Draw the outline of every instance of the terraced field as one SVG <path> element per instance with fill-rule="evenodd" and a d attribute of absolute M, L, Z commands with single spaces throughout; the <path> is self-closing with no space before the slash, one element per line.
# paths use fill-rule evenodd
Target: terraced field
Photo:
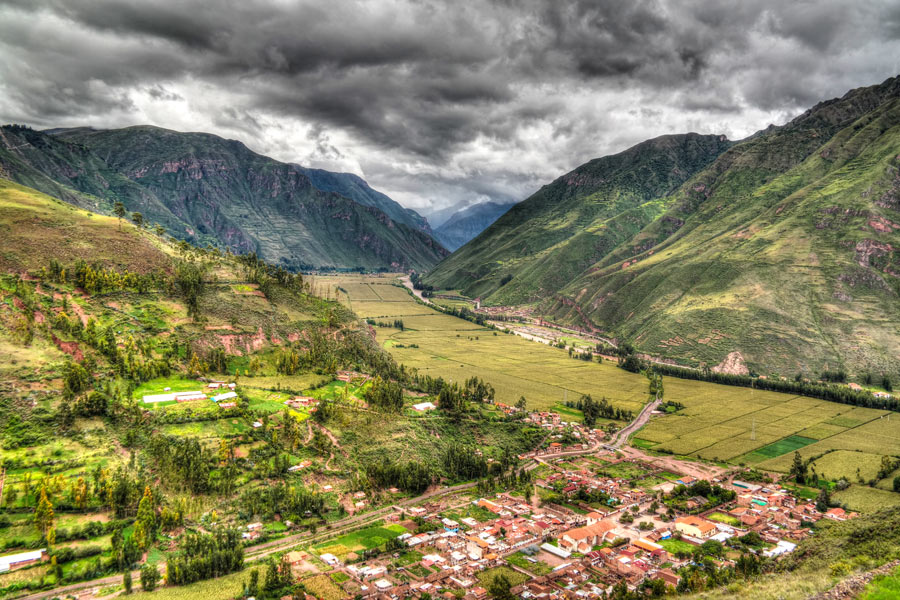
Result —
<path fill-rule="evenodd" d="M 666 399 L 682 403 L 686 407 L 675 414 L 654 417 L 639 433 L 635 444 L 645 449 L 708 460 L 752 465 L 778 472 L 788 472 L 795 449 L 805 458 L 819 457 L 811 465 L 831 480 L 846 477 L 854 486 L 839 494 L 854 508 L 900 503 L 900 495 L 887 491 L 891 487 L 882 480 L 877 489 L 859 484 L 859 477 L 868 482 L 877 472 L 882 455 L 900 456 L 900 415 L 878 410 L 844 405 L 811 398 L 667 377 L 665 381 Z M 570 358 L 566 351 L 487 329 L 467 321 L 449 316 L 418 303 L 390 275 L 374 276 L 344 275 L 318 278 L 319 285 L 330 285 L 360 317 L 402 319 L 405 328 L 375 327 L 377 339 L 402 363 L 425 374 L 461 382 L 475 374 L 495 386 L 497 401 L 511 403 L 524 395 L 529 407 L 554 411 L 566 400 L 576 400 L 583 394 L 606 398 L 615 405 L 636 411 L 646 402 L 647 380 L 607 362 L 600 364 Z"/>

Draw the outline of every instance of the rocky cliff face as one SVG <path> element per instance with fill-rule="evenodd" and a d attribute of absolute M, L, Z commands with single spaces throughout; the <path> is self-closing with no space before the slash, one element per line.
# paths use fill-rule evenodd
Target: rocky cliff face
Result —
<path fill-rule="evenodd" d="M 352 175 L 322 172 L 280 162 L 252 152 L 241 143 L 207 134 L 182 133 L 151 127 L 135 127 L 118 130 L 69 129 L 44 132 L 4 126 L 0 140 L 0 163 L 10 178 L 76 205 L 108 212 L 116 201 L 124 202 L 128 211 L 140 211 L 148 222 L 162 224 L 173 236 L 203 245 L 210 243 L 241 253 L 254 251 L 267 261 L 292 267 L 313 266 L 419 269 L 430 267 L 447 253 L 427 232 L 427 221 L 402 207 Z M 310 176 L 310 172 L 326 189 L 317 188 Z"/>

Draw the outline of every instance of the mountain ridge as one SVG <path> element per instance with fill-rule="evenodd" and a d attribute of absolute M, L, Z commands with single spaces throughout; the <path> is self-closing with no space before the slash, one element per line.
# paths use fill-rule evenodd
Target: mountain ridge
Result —
<path fill-rule="evenodd" d="M 150 126 L 138 126 L 115 130 L 83 128 L 53 129 L 47 133 L 4 125 L 0 142 L 0 163 L 9 178 L 81 207 L 109 213 L 115 201 L 123 201 L 128 211 L 140 211 L 148 221 L 160 223 L 176 237 L 200 244 L 220 244 L 236 252 L 256 252 L 267 260 L 293 268 L 312 267 L 427 268 L 447 253 L 426 231 L 427 221 L 372 189 L 362 180 L 335 173 L 329 184 L 359 198 L 360 202 L 335 191 L 317 189 L 304 167 L 283 163 L 251 151 L 241 142 L 203 133 L 183 133 Z M 405 215 L 415 226 L 393 220 L 379 205 L 396 214 Z M 311 173 L 322 180 L 323 171 Z"/>
<path fill-rule="evenodd" d="M 494 202 L 489 201 L 468 206 L 461 209 L 454 213 L 433 231 L 435 236 L 450 252 L 454 251 L 475 237 L 509 210 L 515 204 Z"/>
<path fill-rule="evenodd" d="M 900 174 L 900 78 L 891 78 L 880 84 L 850 91 L 839 98 L 822 101 L 783 126 L 771 126 L 730 146 L 674 189 L 648 203 L 655 208 L 644 223 L 634 216 L 635 206 L 614 214 L 604 226 L 617 222 L 637 224 L 600 253 L 585 244 L 581 249 L 594 260 L 578 261 L 547 246 L 540 251 L 562 259 L 557 263 L 535 260 L 525 266 L 515 253 L 530 242 L 521 232 L 552 212 L 556 205 L 527 199 L 428 274 L 424 282 L 439 287 L 459 289 L 488 305 L 529 304 L 539 314 L 631 342 L 640 351 L 694 366 L 715 365 L 738 351 L 753 371 L 789 375 L 841 369 L 896 373 L 900 349 Z M 483 247 L 496 249 L 490 269 L 483 269 Z M 561 243 L 570 247 L 585 231 L 572 229 Z M 517 211 L 532 213 L 514 227 L 504 227 Z M 589 163 L 543 187 L 535 196 L 585 168 Z M 572 276 L 567 281 L 551 271 Z"/>

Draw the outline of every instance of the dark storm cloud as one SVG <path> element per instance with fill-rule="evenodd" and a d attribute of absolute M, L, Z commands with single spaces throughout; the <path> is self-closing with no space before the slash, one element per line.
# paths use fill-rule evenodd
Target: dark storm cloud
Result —
<path fill-rule="evenodd" d="M 875 83 L 900 71 L 900 10 L 896 2 L 660 0 L 583 1 L 535 0 L 468 3 L 423 0 L 298 2 L 287 0 L 212 0 L 188 2 L 171 0 L 0 0 L 0 119 L 43 126 L 83 124 L 111 126 L 141 122 L 243 137 L 253 148 L 287 160 L 355 170 L 408 202 L 443 202 L 518 198 L 580 162 L 656 135 L 691 129 L 740 136 L 856 86 Z"/>

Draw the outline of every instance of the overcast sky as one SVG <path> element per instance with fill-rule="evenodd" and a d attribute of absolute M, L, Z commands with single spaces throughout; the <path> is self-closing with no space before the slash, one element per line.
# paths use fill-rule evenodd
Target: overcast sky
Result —
<path fill-rule="evenodd" d="M 900 1 L 709 0 L 582 2 L 551 0 L 481 2 L 405 0 L 295 2 L 287 0 L 0 0 L 0 121 L 26 123 L 36 128 L 84 125 L 105 128 L 147 123 L 179 130 L 209 132 L 243 141 L 252 149 L 284 161 L 359 174 L 403 204 L 419 209 L 486 200 L 519 201 L 548 181 L 592 158 L 616 152 L 650 137 L 677 132 L 723 133 L 736 140 L 772 123 L 780 124 L 817 102 L 900 73 Z"/>

